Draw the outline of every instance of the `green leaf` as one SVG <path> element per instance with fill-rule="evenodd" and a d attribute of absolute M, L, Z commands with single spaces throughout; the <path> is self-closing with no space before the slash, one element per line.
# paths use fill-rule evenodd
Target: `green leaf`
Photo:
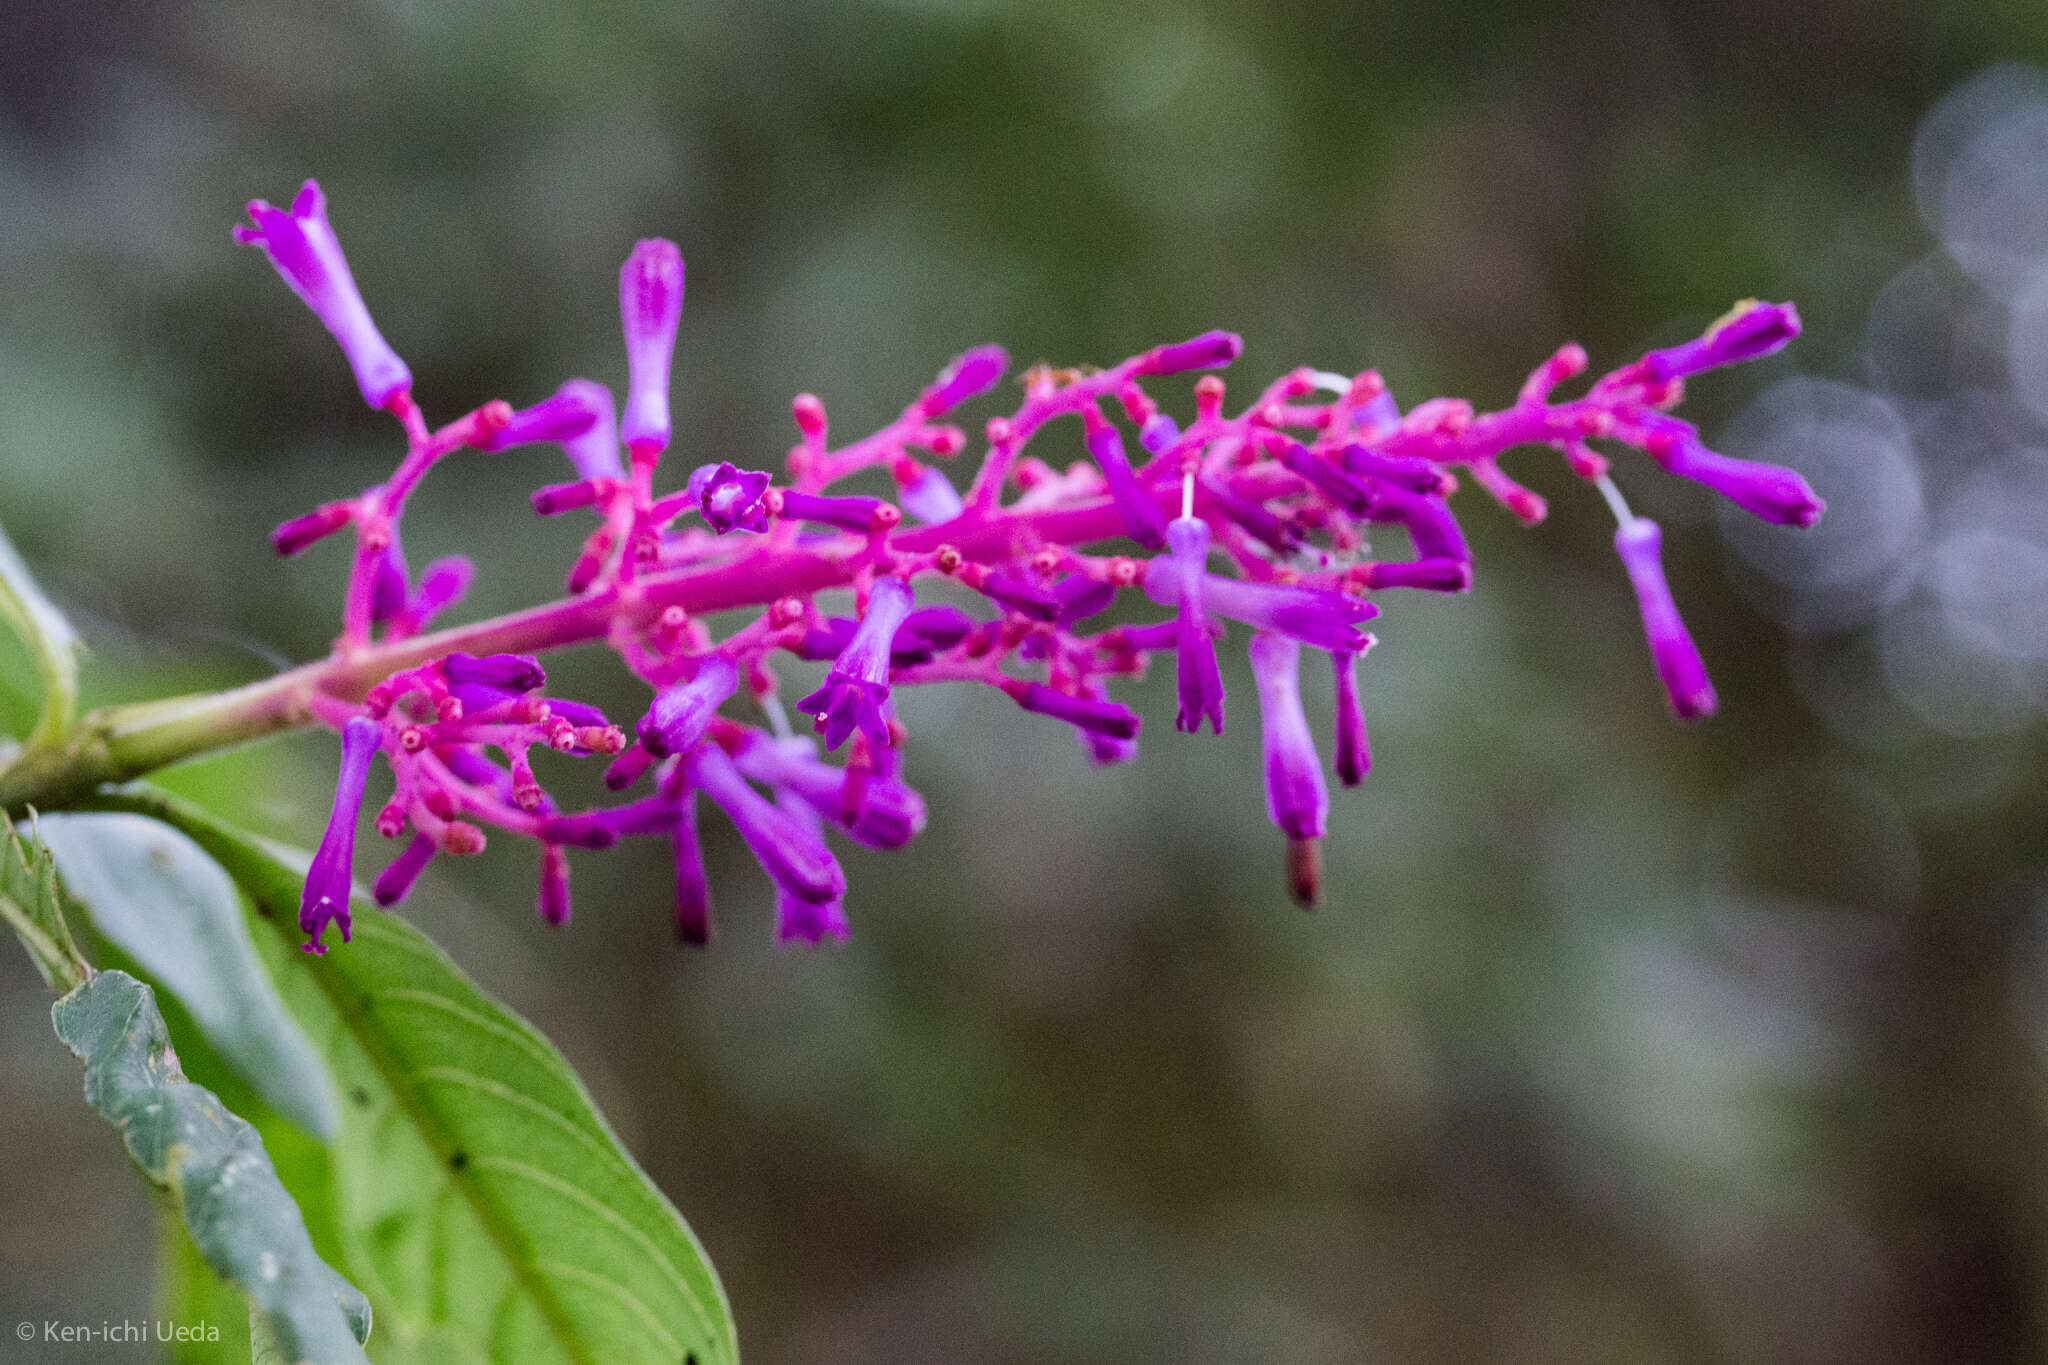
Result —
<path fill-rule="evenodd" d="M 279 1113 L 324 1139 L 334 1135 L 338 1108 L 323 1062 L 285 1006 L 259 961 L 234 883 L 190 838 L 158 821 L 120 812 L 43 815 L 37 833 L 54 855 L 66 890 L 89 910 L 96 928 L 185 1006 L 193 1022 L 221 1056 Z"/>
<path fill-rule="evenodd" d="M 323 1365 L 354 1365 L 367 1360 L 360 1347 L 369 1330 L 368 1303 L 313 1250 L 298 1209 L 279 1180 L 253 1127 L 226 1109 L 212 1093 L 184 1078 L 150 988 L 122 971 L 103 971 L 58 1000 L 51 1013 L 58 1036 L 84 1064 L 86 1102 L 120 1131 L 131 1158 L 147 1177 L 171 1196 L 198 1251 L 217 1275 L 239 1288 L 291 1361 Z"/>
<path fill-rule="evenodd" d="M 157 1282 L 154 1312 L 158 1319 L 185 1327 L 214 1330 L 194 1332 L 195 1340 L 174 1342 L 164 1354 L 162 1365 L 246 1365 L 251 1353 L 249 1324 L 253 1315 L 245 1298 L 214 1274 L 174 1216 L 162 1217 L 157 1245 Z"/>
<path fill-rule="evenodd" d="M 66 617 L 45 596 L 4 531 L 0 529 L 0 618 L 12 626 L 34 657 L 44 688 L 43 708 L 30 742 L 48 745 L 62 740 L 77 711 L 77 657 L 80 647 L 79 638 Z"/>
<path fill-rule="evenodd" d="M 304 866 L 165 793 L 137 785 L 98 797 L 98 803 L 163 818 L 184 830 L 222 865 L 256 903 L 259 948 L 290 1008 L 325 1054 L 343 1099 L 340 1129 L 332 1147 L 335 1219 L 346 1265 L 377 1307 L 381 1342 L 427 1361 L 695 1365 L 737 1361 L 737 1343 L 724 1291 L 688 1226 L 618 1143 L 572 1070 L 538 1032 L 480 991 L 418 930 L 358 899 L 352 941 L 318 958 L 299 953 L 295 915 Z"/>
<path fill-rule="evenodd" d="M 0 915 L 16 933 L 50 989 L 64 993 L 83 983 L 91 972 L 73 940 L 64 916 L 51 854 L 39 843 L 31 849 L 22 843 L 11 820 L 0 811 Z"/>

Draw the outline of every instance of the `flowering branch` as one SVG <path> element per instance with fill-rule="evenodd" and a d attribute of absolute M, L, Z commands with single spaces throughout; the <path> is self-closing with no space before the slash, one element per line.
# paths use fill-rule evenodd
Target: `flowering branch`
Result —
<path fill-rule="evenodd" d="M 349 529 L 355 541 L 339 636 L 331 657 L 231 693 L 101 713 L 0 772 L 0 802 L 64 800 L 178 757 L 310 722 L 343 733 L 343 781 L 301 904 L 307 951 L 321 953 L 329 926 L 346 941 L 354 827 L 370 760 L 381 752 L 396 782 L 375 823 L 385 838 L 411 837 L 375 885 L 379 901 L 395 903 L 433 857 L 477 852 L 489 827 L 537 840 L 542 850 L 538 910 L 553 924 L 569 918 L 567 848 L 602 848 L 625 836 L 667 837 L 676 851 L 678 937 L 705 942 L 712 920 L 696 830 L 700 792 L 734 824 L 777 889 L 779 937 L 813 942 L 846 934 L 845 879 L 825 840 L 828 828 L 871 847 L 900 847 L 924 827 L 925 806 L 900 777 L 906 731 L 893 708 L 896 687 L 962 682 L 995 687 L 1028 711 L 1066 721 L 1097 763 L 1135 758 L 1141 719 L 1108 693 L 1164 650 L 1175 655 L 1180 730 L 1221 732 L 1227 715 L 1216 644 L 1232 621 L 1252 627 L 1270 815 L 1287 842 L 1290 889 L 1305 905 L 1317 899 L 1329 797 L 1297 683 L 1303 645 L 1327 654 L 1337 683 L 1335 772 L 1348 787 L 1370 767 L 1357 670 L 1377 592 L 1399 588 L 1462 592 L 1472 584 L 1472 558 L 1449 501 L 1463 477 L 1531 525 L 1548 509 L 1499 465 L 1511 448 L 1549 446 L 1616 511 L 1618 548 L 1674 711 L 1687 720 L 1711 713 L 1715 696 L 1661 574 L 1658 528 L 1628 511 L 1591 441 L 1635 448 L 1667 472 L 1702 483 L 1769 521 L 1805 527 L 1823 506 L 1796 473 L 1715 455 L 1671 412 L 1690 374 L 1780 349 L 1800 325 L 1790 305 L 1744 303 L 1695 341 L 1649 354 L 1560 401 L 1555 390 L 1587 369 L 1584 350 L 1566 345 L 1533 371 L 1510 408 L 1482 415 L 1462 400 L 1433 399 L 1403 414 L 1377 374 L 1290 370 L 1233 413 L 1219 374 L 1243 349 L 1227 331 L 1155 347 L 1105 369 L 1027 369 L 1020 406 L 985 423 L 983 454 L 963 496 L 939 466 L 969 444 L 947 415 L 1000 383 L 1009 358 L 993 345 L 967 351 L 881 430 L 833 448 L 824 403 L 799 394 L 786 482 L 723 462 L 695 467 L 672 492 L 656 491 L 669 441 L 668 375 L 684 297 L 684 262 L 671 242 L 641 241 L 621 271 L 621 309 L 631 380 L 622 408 L 601 385 L 576 379 L 522 411 L 496 401 L 433 429 L 412 399 L 409 373 L 374 329 L 310 181 L 287 214 L 258 202 L 239 237 L 260 247 L 339 341 L 367 403 L 395 417 L 407 448 L 390 480 L 279 526 L 272 543 L 285 556 Z M 423 477 L 451 455 L 558 443 L 578 476 L 534 493 L 536 513 L 595 517 L 560 600 L 485 622 L 427 633 L 474 576 L 460 557 L 410 573 L 398 535 L 406 502 Z M 648 711 L 628 730 L 584 704 L 546 694 L 542 653 L 600 641 L 650 690 Z M 606 785 L 648 793 L 611 809 L 562 813 L 534 777 L 533 748 L 607 757 Z M 786 658 L 830 662 L 824 684 L 796 703 L 845 763 L 833 766 L 788 726 L 776 670 Z M 1078 421 L 1089 461 L 1057 470 L 1028 452 L 1034 438 L 1062 417 Z M 1151 387 L 1197 370 L 1187 425 L 1162 411 Z M 1149 624 L 1098 623 L 1130 590 L 1173 613 Z M 879 467 L 896 483 L 894 500 L 833 491 L 848 477 Z M 984 614 L 919 599 L 943 579 L 966 591 Z M 737 608 L 757 614 L 716 640 L 705 617 Z M 1383 558 L 1374 530 L 1401 527 L 1411 553 Z M 855 615 L 829 615 L 819 598 L 850 589 Z M 725 714 L 737 696 L 753 702 L 759 724 Z"/>

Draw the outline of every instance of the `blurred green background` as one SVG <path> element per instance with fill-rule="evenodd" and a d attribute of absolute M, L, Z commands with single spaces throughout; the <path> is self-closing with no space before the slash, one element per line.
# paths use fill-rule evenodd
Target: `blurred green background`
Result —
<path fill-rule="evenodd" d="M 691 281 L 676 369 L 677 460 L 772 465 L 790 442 L 789 395 L 819 392 L 843 436 L 884 421 L 955 352 L 999 340 L 1021 361 L 1102 362 L 1213 326 L 1245 334 L 1242 386 L 1297 365 L 1381 369 L 1405 403 L 1444 392 L 1499 406 L 1559 340 L 1583 341 L 1601 369 L 1693 332 L 1741 296 L 1797 299 L 1809 334 L 1773 361 L 1695 381 L 1687 410 L 1724 449 L 1801 464 L 1836 510 L 1804 549 L 1623 462 L 1619 480 L 1667 529 L 1667 563 L 1724 700 L 1712 723 L 1681 730 L 1665 714 L 1599 502 L 1538 451 L 1508 464 L 1554 501 L 1551 523 L 1527 533 L 1470 493 L 1459 502 L 1481 569 L 1469 598 L 1392 597 L 1363 672 L 1377 771 L 1336 803 L 1324 910 L 1291 909 L 1259 787 L 1255 711 L 1241 659 L 1221 741 L 1172 732 L 1169 670 L 1134 690 L 1149 725 L 1138 765 L 1093 771 L 1064 729 L 987 696 L 908 695 L 909 775 L 932 800 L 932 828 L 903 854 L 847 853 L 853 942 L 824 952 L 775 949 L 768 887 L 721 824 L 710 838 L 721 938 L 704 954 L 672 947 L 662 848 L 578 857 L 574 925 L 548 932 L 532 914 L 532 851 L 510 839 L 425 879 L 405 911 L 560 1044 L 720 1266 L 752 1362 L 1998 1361 L 2048 1354 L 2047 843 L 2047 369 L 2048 119 L 2038 71 L 1992 63 L 2048 62 L 2048 11 L 2021 0 L 1333 5 L 1224 3 L 436 4 L 90 0 L 13 7 L 0 67 L 0 521 L 90 638 L 96 701 L 231 684 L 322 652 L 336 628 L 344 557 L 327 547 L 280 565 L 263 540 L 274 522 L 382 477 L 398 454 L 315 322 L 228 224 L 316 174 L 372 311 L 442 418 L 494 396 L 531 403 L 573 373 L 622 384 L 615 270 L 637 236 L 678 239 Z M 89 1116 L 26 961 L 0 953 L 0 1320 L 135 1318 L 149 1312 L 153 1212 L 111 1135 Z M 452 463 L 429 480 L 406 525 L 414 563 L 460 548 L 480 561 L 475 615 L 554 595 L 582 528 L 535 521 L 523 495 L 565 467 L 541 449 Z M 332 742 L 305 735 L 191 766 L 174 781 L 267 832 L 311 843 L 332 790 Z M 638 713 L 618 670 L 590 652 L 550 665 L 563 692 Z M 11 644 L 0 707 L 17 729 L 31 702 Z M 1035 451 L 1078 459 L 1078 433 L 1055 427 Z"/>

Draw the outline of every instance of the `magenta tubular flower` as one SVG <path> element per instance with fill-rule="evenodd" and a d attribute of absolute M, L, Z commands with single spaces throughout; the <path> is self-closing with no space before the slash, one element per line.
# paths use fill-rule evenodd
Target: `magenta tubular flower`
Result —
<path fill-rule="evenodd" d="M 571 379 L 540 403 L 518 411 L 482 448 L 497 452 L 523 444 L 552 442 L 560 444 L 583 480 L 622 477 L 615 410 L 609 389 L 587 379 Z"/>
<path fill-rule="evenodd" d="M 1296 842 L 1320 839 L 1325 836 L 1329 799 L 1313 741 L 1301 703 L 1298 686 L 1299 645 L 1283 636 L 1262 632 L 1254 636 L 1248 649 L 1261 703 L 1263 756 L 1269 817 L 1291 840 Z"/>
<path fill-rule="evenodd" d="M 1680 616 L 1661 565 L 1661 530 L 1655 522 L 1636 516 L 1617 530 L 1614 543 L 1635 591 L 1654 666 L 1677 717 L 1690 721 L 1711 715 L 1718 701 L 1701 657 Z"/>
<path fill-rule="evenodd" d="M 756 739 L 734 757 L 735 764 L 746 777 L 797 797 L 814 809 L 819 816 L 865 846 L 885 850 L 901 848 L 925 829 L 927 806 L 918 793 L 897 779 L 870 773 L 857 792 L 857 809 L 848 811 L 848 772 L 818 760 L 809 741 L 798 739 L 777 741 Z"/>
<path fill-rule="evenodd" d="M 378 557 L 371 582 L 371 621 L 381 623 L 392 620 L 403 614 L 411 592 L 408 572 L 396 525 L 391 527 L 389 543 Z"/>
<path fill-rule="evenodd" d="M 1156 455 L 1167 449 L 1180 438 L 1181 433 L 1178 425 L 1170 415 L 1161 412 L 1149 417 L 1141 429 L 1139 436 L 1141 447 L 1150 453 Z"/>
<path fill-rule="evenodd" d="M 417 629 L 425 626 L 438 614 L 461 601 L 474 579 L 475 569 L 473 562 L 467 556 L 455 555 L 434 560 L 427 565 L 404 613 L 410 624 Z"/>
<path fill-rule="evenodd" d="M 778 889 L 818 905 L 841 898 L 847 886 L 841 869 L 818 833 L 806 828 L 762 796 L 748 783 L 724 751 L 715 745 L 701 745 L 684 760 L 687 779 L 720 806 Z"/>
<path fill-rule="evenodd" d="M 1135 740 L 1142 722 L 1137 714 L 1124 706 L 1096 698 L 1077 696 L 1040 683 L 1016 679 L 1004 679 L 997 685 L 1025 710 L 1063 720 L 1085 732 L 1116 740 Z"/>
<path fill-rule="evenodd" d="M 641 746 L 658 757 L 682 752 L 700 741 L 716 711 L 738 687 L 738 672 L 733 662 L 721 654 L 710 654 L 701 660 L 691 680 L 662 689 L 636 727 Z"/>
<path fill-rule="evenodd" d="M 1207 523 L 1195 518 L 1175 518 L 1166 529 L 1171 548 L 1170 562 L 1175 566 L 1177 621 L 1176 637 L 1178 714 L 1175 727 L 1188 734 L 1198 733 L 1205 717 L 1216 735 L 1222 734 L 1224 722 L 1224 690 L 1203 594 L 1210 535 Z"/>
<path fill-rule="evenodd" d="M 926 525 L 937 525 L 951 521 L 964 513 L 964 500 L 942 470 L 934 466 L 918 466 L 919 471 L 910 482 L 899 485 L 898 503 L 909 516 Z"/>
<path fill-rule="evenodd" d="M 1088 728 L 1077 728 L 1076 735 L 1089 756 L 1091 762 L 1098 766 L 1107 766 L 1135 761 L 1138 753 L 1136 737 L 1119 737 Z M 1109 705 L 1106 689 L 1099 679 L 1089 679 L 1081 685 L 1086 698 L 1100 705 Z"/>
<path fill-rule="evenodd" d="M 801 942 L 815 945 L 827 938 L 844 941 L 850 931 L 843 907 L 843 895 L 821 900 L 806 899 L 778 881 L 776 888 L 776 939 L 782 943 Z M 778 792 L 775 807 L 788 817 L 790 823 L 822 842 L 823 828 L 819 812 L 807 802 L 785 790 Z"/>
<path fill-rule="evenodd" d="M 1074 573 L 1056 584 L 1050 592 L 1059 604 L 1054 619 L 1060 626 L 1071 626 L 1103 612 L 1113 604 L 1117 595 L 1117 586 L 1106 581 L 1091 579 L 1086 574 Z"/>
<path fill-rule="evenodd" d="M 372 408 L 384 409 L 410 390 L 412 379 L 409 369 L 379 334 L 353 280 L 344 255 L 328 221 L 324 196 L 316 182 L 308 179 L 287 212 L 258 199 L 247 206 L 254 227 L 238 225 L 234 230 L 236 241 L 261 247 L 279 273 L 316 315 L 340 345 L 354 373 L 362 397 Z"/>
<path fill-rule="evenodd" d="M 968 584 L 1003 607 L 1036 620 L 1051 621 L 1057 618 L 1064 604 L 1051 592 L 1003 570 L 992 570 Z"/>
<path fill-rule="evenodd" d="M 1712 325 L 1699 339 L 1646 354 L 1643 364 L 1655 380 L 1664 382 L 1721 366 L 1759 358 L 1777 352 L 1800 334 L 1802 324 L 1796 308 L 1790 304 L 1772 304 L 1749 300 Z"/>
<path fill-rule="evenodd" d="M 1365 719 L 1358 689 L 1357 662 L 1363 650 L 1330 652 L 1335 678 L 1335 755 L 1334 768 L 1342 785 L 1348 788 L 1359 786 L 1372 765 Z"/>
<path fill-rule="evenodd" d="M 558 927 L 569 923 L 572 911 L 569 884 L 569 870 L 565 854 L 559 845 L 550 843 L 543 846 L 540 866 L 537 911 L 544 923 Z"/>
<path fill-rule="evenodd" d="M 1353 627 L 1377 615 L 1377 607 L 1360 599 L 1327 589 L 1254 582 L 1204 573 L 1201 577 L 1202 604 L 1207 611 L 1326 650 L 1347 650 L 1360 648 L 1364 639 Z M 1179 606 L 1182 574 L 1178 556 L 1159 556 L 1150 561 L 1144 577 L 1144 589 L 1151 600 L 1163 606 Z"/>
<path fill-rule="evenodd" d="M 1242 354 L 1243 344 L 1241 337 L 1234 333 L 1219 330 L 1205 333 L 1186 341 L 1160 346 L 1147 353 L 1142 366 L 1142 372 L 1155 375 L 1167 375 L 1195 369 L 1213 369 L 1229 365 Z"/>
<path fill-rule="evenodd" d="M 403 852 L 378 875 L 373 886 L 373 898 L 379 906 L 388 908 L 403 901 L 421 873 L 437 851 L 433 839 L 425 834 L 415 834 Z"/>
<path fill-rule="evenodd" d="M 864 534 L 882 528 L 878 517 L 889 504 L 878 498 L 863 496 L 825 496 L 783 490 L 779 493 L 781 517 L 807 521 Z"/>
<path fill-rule="evenodd" d="M 711 935 L 712 905 L 697 827 L 697 794 L 695 788 L 687 788 L 676 805 L 669 831 L 673 848 L 675 894 L 673 912 L 675 931 L 679 942 L 695 946 L 707 945 Z"/>
<path fill-rule="evenodd" d="M 443 673 L 451 686 L 476 685 L 519 693 L 531 692 L 545 684 L 545 673 L 537 659 L 528 655 L 503 654 L 476 656 L 463 653 L 451 653 L 442 662 Z"/>
<path fill-rule="evenodd" d="M 671 431 L 669 400 L 670 373 L 685 288 L 685 266 L 677 245 L 662 238 L 639 241 L 620 272 L 620 301 L 630 380 L 621 434 L 630 451 L 651 455 L 667 448 Z"/>
<path fill-rule="evenodd" d="M 1365 515 L 1371 507 L 1372 495 L 1368 488 L 1343 470 L 1323 459 L 1297 441 L 1285 440 L 1275 444 L 1282 464 L 1305 479 L 1338 505 L 1354 515 Z"/>
<path fill-rule="evenodd" d="M 1412 493 L 1441 497 L 1449 487 L 1449 478 L 1429 460 L 1418 457 L 1379 454 L 1360 444 L 1352 443 L 1343 448 L 1341 455 L 1345 468 L 1354 474 L 1378 480 Z"/>
<path fill-rule="evenodd" d="M 908 615 L 914 602 L 911 587 L 900 578 L 884 577 L 876 580 L 870 591 L 867 610 L 855 634 L 831 668 L 824 685 L 798 702 L 800 709 L 816 718 L 829 750 L 837 750 L 857 728 L 874 743 L 886 747 L 891 740 L 882 707 L 888 696 L 891 646 L 897 631 Z"/>
<path fill-rule="evenodd" d="M 1826 506 L 1800 473 L 1784 467 L 1730 458 L 1706 448 L 1698 439 L 1689 424 L 1662 417 L 1654 424 L 1650 454 L 1668 473 L 1699 483 L 1767 522 L 1804 528 L 1816 524 Z"/>
<path fill-rule="evenodd" d="M 971 349 L 960 356 L 942 372 L 936 381 L 922 392 L 915 406 L 916 413 L 925 420 L 934 419 L 994 387 L 1008 369 L 1010 359 L 1002 346 L 986 345 Z"/>
<path fill-rule="evenodd" d="M 323 505 L 312 512 L 286 521 L 272 531 L 270 539 L 276 554 L 285 557 L 297 555 L 312 544 L 338 531 L 349 524 L 352 516 L 350 503 L 336 502 Z"/>
<path fill-rule="evenodd" d="M 767 512 L 761 501 L 772 480 L 767 472 L 739 470 L 729 462 L 699 466 L 689 477 L 687 489 L 691 501 L 708 527 L 721 536 L 737 528 L 757 533 L 766 531 L 768 526 Z"/>
<path fill-rule="evenodd" d="M 352 922 L 349 907 L 355 832 L 371 760 L 379 748 L 383 727 L 366 717 L 356 717 L 343 726 L 341 762 L 335 797 L 327 827 L 310 866 L 299 910 L 299 926 L 307 938 L 301 950 L 318 956 L 328 951 L 321 938 L 330 923 L 339 930 L 343 944 L 349 941 Z"/>
<path fill-rule="evenodd" d="M 1086 447 L 1100 470 L 1128 534 L 1145 548 L 1157 550 L 1166 543 L 1166 517 L 1156 501 L 1140 483 L 1125 454 L 1120 434 L 1114 426 L 1091 407 L 1083 410 Z"/>

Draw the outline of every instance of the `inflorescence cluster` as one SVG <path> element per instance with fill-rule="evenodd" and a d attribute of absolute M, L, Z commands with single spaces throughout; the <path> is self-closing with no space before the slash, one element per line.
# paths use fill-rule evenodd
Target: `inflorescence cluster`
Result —
<path fill-rule="evenodd" d="M 1716 455 L 1672 409 L 1689 374 L 1777 351 L 1800 330 L 1791 305 L 1742 303 L 1694 341 L 1648 354 L 1561 400 L 1554 391 L 1588 367 L 1582 348 L 1566 344 L 1533 371 L 1511 408 L 1481 415 L 1461 399 L 1432 399 L 1402 413 L 1377 374 L 1290 370 L 1233 413 L 1214 373 L 1193 383 L 1194 420 L 1185 427 L 1159 408 L 1147 383 L 1235 362 L 1241 339 L 1222 331 L 1155 347 L 1109 368 L 1028 369 L 1019 407 L 985 423 L 985 452 L 964 496 L 936 463 L 962 455 L 968 436 L 943 418 L 1003 380 L 1010 363 L 998 346 L 966 351 L 882 430 L 835 447 L 820 399 L 799 394 L 784 479 L 724 462 L 699 465 L 672 491 L 656 491 L 670 432 L 669 371 L 684 294 L 684 261 L 673 242 L 641 241 L 620 272 L 629 386 L 622 412 L 603 385 L 576 379 L 524 410 L 493 401 L 435 430 L 412 400 L 410 371 L 375 329 L 310 180 L 287 211 L 256 201 L 237 239 L 258 246 L 339 342 L 366 402 L 403 425 L 407 452 L 390 480 L 277 527 L 273 546 L 286 556 L 347 528 L 356 542 L 335 659 L 359 664 L 414 638 L 466 592 L 473 566 L 458 556 L 410 573 L 398 536 L 405 502 L 430 468 L 451 453 L 558 443 L 577 476 L 532 494 L 538 515 L 589 512 L 597 523 L 567 575 L 570 597 L 485 627 L 444 632 L 451 648 L 385 675 L 357 700 L 345 686 L 316 694 L 312 714 L 342 734 L 341 781 L 299 912 L 310 953 L 331 924 L 347 941 L 354 834 L 372 756 L 383 753 L 396 789 L 375 820 L 380 835 L 410 839 L 373 884 L 379 904 L 397 903 L 434 855 L 478 852 L 486 825 L 534 838 L 541 847 L 539 911 L 552 924 L 570 916 L 566 848 L 603 848 L 628 835 L 663 836 L 675 849 L 677 935 L 698 944 L 710 935 L 710 900 L 697 834 L 700 793 L 733 824 L 775 885 L 781 939 L 844 937 L 845 878 L 824 837 L 828 828 L 870 848 L 900 848 L 925 826 L 925 803 L 903 780 L 893 688 L 941 682 L 991 685 L 1025 709 L 1068 723 L 1097 763 L 1132 760 L 1141 719 L 1108 693 L 1162 650 L 1175 657 L 1179 730 L 1222 732 L 1226 704 L 1216 654 L 1228 620 L 1246 624 L 1261 716 L 1268 811 L 1287 839 L 1290 889 L 1305 904 L 1316 899 L 1329 793 L 1297 684 L 1304 645 L 1335 672 L 1334 771 L 1343 786 L 1359 784 L 1370 764 L 1356 672 L 1380 589 L 1468 590 L 1472 557 L 1448 502 L 1462 472 L 1525 524 L 1542 520 L 1546 504 L 1497 464 L 1511 446 L 1548 445 L 1607 497 L 1619 523 L 1614 542 L 1639 603 L 1654 666 L 1680 718 L 1708 715 L 1716 697 L 1661 572 L 1659 527 L 1627 510 L 1590 441 L 1624 445 L 1773 523 L 1810 526 L 1824 506 L 1798 473 Z M 630 734 L 588 705 L 543 694 L 547 647 L 603 641 L 653 694 Z M 607 756 L 606 786 L 648 793 L 611 809 L 562 813 L 534 777 L 534 747 Z M 831 663 L 824 685 L 797 701 L 839 766 L 788 727 L 774 670 L 783 656 Z M 1090 459 L 1059 470 L 1025 452 L 1034 436 L 1059 417 L 1078 421 Z M 1153 624 L 1089 627 L 1129 589 L 1169 612 Z M 1412 557 L 1373 559 L 1368 530 L 1385 523 L 1404 529 Z M 894 479 L 895 500 L 831 491 L 871 468 Z M 938 579 L 969 589 L 985 613 L 918 599 Z M 756 614 L 719 640 L 705 617 L 740 607 Z M 467 653 L 451 646 L 511 635 L 526 652 Z M 850 588 L 854 614 L 828 615 L 818 595 Z M 762 725 L 723 714 L 744 691 Z"/>

